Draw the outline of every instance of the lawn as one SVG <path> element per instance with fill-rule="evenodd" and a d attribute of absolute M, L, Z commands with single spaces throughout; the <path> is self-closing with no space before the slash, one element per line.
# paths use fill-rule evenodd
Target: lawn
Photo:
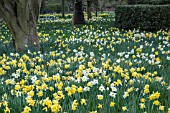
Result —
<path fill-rule="evenodd" d="M 41 44 L 41 50 L 39 50 L 28 48 L 28 52 L 24 54 L 15 53 L 12 42 L 12 38 L 6 26 L 2 21 L 0 24 L 0 113 L 47 113 L 118 113 L 170 113 L 170 34 L 170 30 L 160 30 L 156 32 L 150 32 L 137 30 L 122 30 L 114 27 L 114 14 L 110 13 L 103 13 L 105 14 L 100 14 L 98 18 L 94 18 L 86 23 L 86 25 L 74 27 L 74 32 L 72 31 L 71 16 L 73 15 L 67 15 L 66 19 L 62 19 L 58 14 L 54 15 L 50 14 L 40 16 L 38 27 L 38 34 Z"/>

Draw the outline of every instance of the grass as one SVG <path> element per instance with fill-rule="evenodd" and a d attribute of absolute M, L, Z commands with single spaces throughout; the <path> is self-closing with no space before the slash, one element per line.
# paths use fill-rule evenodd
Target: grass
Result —
<path fill-rule="evenodd" d="M 83 26 L 75 26 L 75 32 L 72 32 L 71 21 L 71 15 L 68 15 L 66 19 L 62 19 L 59 15 L 41 15 L 39 22 L 38 34 L 40 38 L 41 46 L 41 51 L 34 51 L 33 49 L 29 49 L 27 53 L 23 54 L 15 53 L 12 44 L 12 38 L 4 23 L 0 23 L 0 88 L 0 112 L 22 113 L 52 113 L 50 112 L 59 113 L 112 113 L 141 113 L 145 112 L 150 113 L 170 113 L 170 75 L 170 32 L 161 30 L 154 33 L 136 30 L 131 30 L 127 31 L 118 29 L 114 27 L 114 15 L 106 13 L 97 18 L 87 21 L 87 24 Z"/>

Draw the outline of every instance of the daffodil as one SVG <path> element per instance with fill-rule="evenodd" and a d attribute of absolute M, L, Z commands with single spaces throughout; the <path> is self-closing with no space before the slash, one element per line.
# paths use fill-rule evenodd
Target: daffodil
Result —
<path fill-rule="evenodd" d="M 127 111 L 128 110 L 126 106 L 123 106 L 122 109 L 123 111 Z"/>
<path fill-rule="evenodd" d="M 98 108 L 101 109 L 103 107 L 102 104 L 98 104 Z"/>
<path fill-rule="evenodd" d="M 164 111 L 165 106 L 159 106 L 159 110 Z"/>
<path fill-rule="evenodd" d="M 81 103 L 82 105 L 86 105 L 86 99 L 81 99 Z"/>
<path fill-rule="evenodd" d="M 97 95 L 97 97 L 100 101 L 101 100 L 103 99 L 103 95 Z"/>
<path fill-rule="evenodd" d="M 115 105 L 115 103 L 114 102 L 110 102 L 110 107 L 114 107 Z"/>

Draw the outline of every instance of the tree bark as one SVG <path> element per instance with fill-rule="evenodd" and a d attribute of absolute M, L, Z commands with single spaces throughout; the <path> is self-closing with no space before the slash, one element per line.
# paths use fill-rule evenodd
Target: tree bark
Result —
<path fill-rule="evenodd" d="M 95 15 L 97 18 L 98 14 L 98 0 L 94 0 L 95 10 Z"/>
<path fill-rule="evenodd" d="M 87 0 L 87 16 L 88 20 L 92 18 L 91 11 L 91 7 L 92 1 L 91 0 Z"/>
<path fill-rule="evenodd" d="M 73 25 L 80 24 L 85 24 L 85 21 L 82 7 L 82 0 L 75 0 L 74 6 L 73 19 Z"/>
<path fill-rule="evenodd" d="M 62 18 L 66 17 L 65 16 L 64 6 L 65 6 L 64 0 L 62 0 Z"/>
<path fill-rule="evenodd" d="M 41 4 L 41 0 L 0 0 L 0 14 L 6 23 L 7 26 L 9 30 L 12 35 L 13 42 L 16 50 L 18 52 L 24 52 L 26 48 L 25 46 L 27 45 L 29 47 L 40 47 L 40 45 L 37 33 L 37 26 L 38 18 L 40 10 Z"/>

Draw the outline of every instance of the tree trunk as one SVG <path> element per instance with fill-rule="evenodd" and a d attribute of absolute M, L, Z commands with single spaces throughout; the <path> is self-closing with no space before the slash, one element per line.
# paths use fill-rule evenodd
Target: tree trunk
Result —
<path fill-rule="evenodd" d="M 41 0 L 0 0 L 0 14 L 6 23 L 9 30 L 12 35 L 13 42 L 16 50 L 18 52 L 24 52 L 26 48 L 26 44 L 29 47 L 40 47 L 40 45 L 37 33 L 37 26 L 38 18 L 40 10 L 41 4 Z"/>
<path fill-rule="evenodd" d="M 95 9 L 95 15 L 97 18 L 98 14 L 98 0 L 96 0 L 94 1 Z"/>
<path fill-rule="evenodd" d="M 66 17 L 65 16 L 64 6 L 65 6 L 64 0 L 62 0 L 62 18 Z"/>
<path fill-rule="evenodd" d="M 93 3 L 89 0 L 87 0 L 87 16 L 88 20 L 92 18 L 91 11 L 91 3 Z"/>
<path fill-rule="evenodd" d="M 85 21 L 82 7 L 82 1 L 80 0 L 75 0 L 74 6 L 73 19 L 73 25 L 80 24 L 85 24 Z"/>
<path fill-rule="evenodd" d="M 68 13 L 70 13 L 70 4 L 68 2 L 67 6 L 68 6 L 67 10 L 68 8 Z"/>

